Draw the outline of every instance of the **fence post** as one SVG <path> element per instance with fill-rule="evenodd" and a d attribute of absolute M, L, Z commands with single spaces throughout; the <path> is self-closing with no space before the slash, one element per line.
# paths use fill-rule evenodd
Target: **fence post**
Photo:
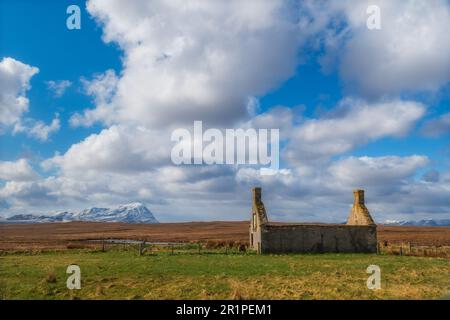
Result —
<path fill-rule="evenodd" d="M 141 242 L 140 241 L 138 249 L 139 251 L 139 256 L 142 256 L 145 251 L 146 251 L 145 244 L 146 244 L 145 240 Z"/>
<path fill-rule="evenodd" d="M 380 242 L 377 242 L 377 253 L 378 255 L 381 254 Z"/>
<path fill-rule="evenodd" d="M 106 240 L 102 239 L 102 252 L 105 252 L 106 250 L 105 245 L 105 241 Z"/>
<path fill-rule="evenodd" d="M 404 255 L 403 254 L 403 248 L 401 244 L 400 246 L 400 256 Z"/>
<path fill-rule="evenodd" d="M 199 241 L 198 246 L 198 254 L 201 254 L 201 244 Z"/>

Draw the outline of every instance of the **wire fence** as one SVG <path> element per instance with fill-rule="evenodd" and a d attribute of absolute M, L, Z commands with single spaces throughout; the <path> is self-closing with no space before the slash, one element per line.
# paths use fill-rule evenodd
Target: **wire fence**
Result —
<path fill-rule="evenodd" d="M 248 249 L 247 245 L 238 241 L 216 241 L 194 242 L 154 242 L 142 240 L 112 239 L 95 239 L 93 240 L 87 240 L 72 242 L 67 245 L 67 249 L 79 249 L 88 248 L 104 252 L 111 250 L 117 250 L 136 251 L 138 255 L 175 254 L 237 254 L 248 253 Z"/>
<path fill-rule="evenodd" d="M 450 246 L 436 246 L 430 245 L 426 246 L 422 245 L 417 245 L 413 243 L 409 242 L 396 242 L 392 243 L 387 241 L 383 241 L 378 243 L 377 250 L 379 254 L 388 254 L 404 256 L 410 256 L 433 257 L 437 257 L 450 258 Z"/>
<path fill-rule="evenodd" d="M 94 239 L 90 240 L 75 241 L 68 244 L 66 249 L 91 249 L 104 252 L 111 250 L 119 250 L 134 251 L 139 255 L 176 254 L 240 254 L 254 252 L 248 248 L 248 243 L 236 241 L 221 241 L 187 242 L 154 242 L 143 240 L 111 239 Z M 423 245 L 419 245 L 409 242 L 395 242 L 383 241 L 377 243 L 377 253 L 382 254 L 406 256 L 435 257 L 450 258 L 450 246 Z"/>

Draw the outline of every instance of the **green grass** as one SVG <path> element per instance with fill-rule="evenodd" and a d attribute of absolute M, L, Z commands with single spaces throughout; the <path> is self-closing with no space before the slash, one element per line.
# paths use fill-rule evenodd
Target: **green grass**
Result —
<path fill-rule="evenodd" d="M 162 253 L 151 255 L 138 256 L 136 251 L 126 250 L 111 250 L 107 252 L 94 252 L 86 250 L 68 250 L 61 252 L 49 252 L 32 255 L 23 253 L 7 254 L 0 257 L 0 298 L 13 299 L 230 299 L 434 299 L 443 298 L 450 288 L 450 261 L 446 259 L 365 254 L 275 255 L 204 253 L 200 255 L 194 251 L 174 254 Z M 366 286 L 367 276 L 366 269 L 371 263 L 380 266 L 382 274 L 382 290 L 369 290 Z M 67 290 L 66 285 L 66 267 L 71 264 L 78 264 L 81 269 L 81 290 Z"/>

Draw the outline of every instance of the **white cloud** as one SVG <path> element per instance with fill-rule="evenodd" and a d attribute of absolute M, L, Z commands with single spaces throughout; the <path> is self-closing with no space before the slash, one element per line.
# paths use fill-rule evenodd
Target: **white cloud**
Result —
<path fill-rule="evenodd" d="M 340 102 L 337 108 L 321 119 L 310 119 L 294 129 L 292 133 L 290 142 L 287 148 L 287 158 L 294 163 L 313 161 L 349 151 L 356 147 L 383 137 L 391 136 L 400 137 L 406 134 L 425 113 L 425 107 L 420 103 L 409 101 L 392 101 L 373 103 L 368 103 L 362 100 L 347 98 Z"/>
<path fill-rule="evenodd" d="M 450 41 L 448 41 L 448 30 L 450 30 L 450 6 L 447 0 L 417 0 L 395 1 L 386 0 L 344 1 L 339 0 L 331 2 L 324 11 L 329 13 L 328 21 L 342 20 L 347 26 L 333 33 L 333 27 L 324 35 L 328 36 L 326 46 L 330 50 L 324 60 L 329 60 L 331 56 L 336 55 L 340 64 L 340 74 L 346 83 L 349 91 L 358 92 L 368 96 L 396 95 L 402 92 L 435 91 L 450 81 Z M 367 18 L 366 9 L 369 5 L 378 5 L 381 10 L 381 30 L 369 30 L 366 25 Z M 321 7 L 316 9 L 316 15 L 323 18 L 324 12 L 317 12 Z M 339 17 L 343 14 L 345 18 Z"/>
<path fill-rule="evenodd" d="M 85 92 L 89 95 L 93 97 L 96 108 L 94 109 L 88 109 L 83 112 L 83 114 L 75 113 L 70 119 L 70 123 L 73 127 L 84 126 L 88 127 L 92 125 L 97 121 L 101 119 L 105 122 L 110 124 L 114 121 L 115 115 L 114 107 L 111 103 L 112 98 L 116 92 L 119 79 L 116 75 L 114 70 L 109 69 L 102 74 L 98 74 L 90 81 L 84 78 L 81 79 Z"/>
<path fill-rule="evenodd" d="M 302 108 L 299 107 L 295 108 L 289 108 L 281 106 L 276 106 L 263 113 L 258 114 L 251 118 L 252 119 L 243 126 L 258 129 L 280 129 L 280 139 L 284 140 L 290 137 L 295 126 L 299 122 L 301 118 Z"/>
<path fill-rule="evenodd" d="M 57 132 L 60 128 L 60 121 L 57 115 L 51 122 L 51 123 L 47 125 L 43 121 L 30 119 L 31 118 L 26 118 L 15 124 L 14 128 L 13 133 L 25 133 L 28 137 L 39 140 L 43 142 L 48 140 L 50 135 L 55 132 Z"/>
<path fill-rule="evenodd" d="M 26 159 L 20 159 L 16 161 L 0 161 L 0 179 L 6 180 L 23 181 L 27 181 L 34 180 L 38 178 L 38 174 L 34 171 L 29 163 Z"/>
<path fill-rule="evenodd" d="M 68 80 L 51 80 L 46 82 L 47 84 L 48 89 L 52 90 L 54 94 L 55 97 L 61 97 L 65 92 L 72 84 L 72 82 Z"/>
<path fill-rule="evenodd" d="M 15 124 L 21 120 L 22 114 L 28 111 L 29 100 L 26 96 L 26 92 L 31 88 L 30 83 L 30 79 L 39 72 L 38 68 L 28 65 L 7 56 L 0 61 L 0 133 L 5 128 Z"/>
<path fill-rule="evenodd" d="M 12 128 L 14 133 L 18 133 L 25 132 L 28 136 L 42 141 L 46 141 L 51 133 L 59 130 L 60 126 L 60 122 L 57 117 L 48 125 L 41 121 L 22 117 L 28 110 L 29 104 L 29 100 L 26 96 L 27 91 L 31 88 L 30 83 L 31 78 L 40 71 L 39 69 L 23 63 L 10 57 L 6 57 L 1 60 L 0 65 L 0 134 L 7 128 Z"/>
<path fill-rule="evenodd" d="M 389 192 L 391 187 L 398 188 L 399 184 L 406 182 L 412 182 L 404 180 L 410 180 L 415 174 L 418 168 L 425 167 L 428 163 L 428 157 L 415 155 L 406 157 L 393 156 L 377 157 L 350 157 L 334 162 L 328 169 L 334 179 L 339 183 L 350 188 L 355 188 L 359 186 L 374 188 L 384 189 L 384 192 Z"/>
<path fill-rule="evenodd" d="M 82 141 L 76 144 L 72 145 L 64 155 L 55 157 L 45 162 L 47 166 L 55 165 L 61 168 L 64 173 L 73 173 L 77 176 L 88 171 L 93 171 L 99 174 L 103 172 L 133 172 L 153 170 L 157 166 L 170 161 L 170 151 L 171 147 L 170 136 L 168 132 L 149 130 L 142 127 L 130 127 L 114 125 L 107 129 L 102 130 L 99 134 L 92 134 Z"/>
<path fill-rule="evenodd" d="M 297 49 L 302 40 L 302 35 L 297 28 L 295 21 L 282 12 L 286 5 L 281 1 L 229 1 L 222 3 L 207 1 L 194 1 L 187 3 L 183 1 L 130 1 L 125 5 L 120 1 L 90 0 L 87 5 L 88 11 L 102 23 L 105 41 L 118 43 L 124 51 L 124 67 L 117 85 L 117 91 L 108 105 L 109 114 L 100 110 L 107 108 L 100 104 L 94 112 L 87 111 L 83 122 L 78 116 L 73 120 L 74 124 L 87 123 L 97 120 L 107 122 L 134 122 L 153 127 L 160 127 L 168 124 L 189 123 L 198 119 L 215 124 L 229 124 L 247 114 L 246 105 L 248 97 L 262 94 L 275 87 L 294 73 L 297 62 Z"/>
<path fill-rule="evenodd" d="M 0 199 L 5 199 L 13 202 L 14 205 L 25 205 L 33 207 L 37 207 L 42 206 L 46 204 L 50 204 L 55 205 L 59 199 L 54 195 L 52 194 L 52 190 L 45 185 L 45 180 L 43 181 L 7 181 L 3 188 L 0 188 Z"/>

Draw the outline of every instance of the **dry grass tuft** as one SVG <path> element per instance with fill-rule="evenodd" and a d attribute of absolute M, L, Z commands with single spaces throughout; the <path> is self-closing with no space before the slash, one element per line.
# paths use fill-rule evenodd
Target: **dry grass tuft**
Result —
<path fill-rule="evenodd" d="M 57 282 L 57 278 L 55 273 L 53 272 L 49 273 L 48 273 L 45 278 L 45 282 L 48 283 L 49 283 L 53 284 Z"/>

